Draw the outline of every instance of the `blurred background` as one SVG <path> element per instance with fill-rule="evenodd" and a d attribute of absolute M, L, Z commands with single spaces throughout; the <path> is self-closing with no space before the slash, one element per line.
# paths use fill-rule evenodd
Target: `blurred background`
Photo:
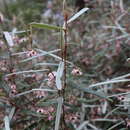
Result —
<path fill-rule="evenodd" d="M 68 41 L 67 60 L 73 62 L 74 66 L 79 68 L 82 72 L 83 76 L 77 77 L 73 77 L 71 74 L 72 68 L 68 68 L 68 79 L 75 82 L 80 86 L 85 85 L 86 89 L 90 85 L 99 82 L 104 81 L 126 74 L 130 73 L 130 4 L 130 0 L 66 0 L 67 5 L 65 9 L 69 17 L 69 18 L 75 14 L 84 7 L 88 7 L 90 11 L 88 11 L 77 19 L 68 25 Z M 9 65 L 7 55 L 8 50 L 5 45 L 5 41 L 3 39 L 3 32 L 7 31 L 13 33 L 13 38 L 14 44 L 11 48 L 11 53 L 16 53 L 20 52 L 27 51 L 29 47 L 29 33 L 20 33 L 20 31 L 25 31 L 29 30 L 28 25 L 33 22 L 44 23 L 58 26 L 62 26 L 64 22 L 63 11 L 63 0 L 0 0 L 0 76 L 1 84 L 5 85 L 4 84 L 3 76 L 9 72 L 8 67 Z M 73 96 L 73 100 L 79 102 L 75 104 L 79 109 L 76 109 L 77 113 L 80 113 L 80 108 L 82 105 L 82 102 L 91 105 L 98 105 L 100 106 L 89 108 L 85 108 L 82 118 L 81 123 L 85 120 L 90 120 L 104 117 L 108 113 L 112 110 L 116 108 L 115 104 L 121 103 L 119 99 L 115 98 L 113 102 L 107 102 L 107 107 L 104 105 L 106 101 L 99 99 L 97 100 L 94 96 L 87 94 L 83 94 L 79 92 L 71 91 L 70 88 L 70 93 L 68 97 L 68 102 Z M 43 50 L 49 51 L 54 50 L 60 47 L 60 33 L 56 31 L 53 31 L 41 29 L 32 29 L 32 48 L 39 48 Z M 14 120 L 14 129 L 19 130 L 23 129 L 23 125 L 25 122 L 26 126 L 24 126 L 25 130 L 31 130 L 36 128 L 38 130 L 44 130 L 39 127 L 37 121 L 37 117 L 33 120 L 36 125 L 31 127 L 27 127 L 29 122 L 31 122 L 32 118 L 28 118 L 29 112 L 23 111 L 18 108 L 18 112 L 20 112 L 23 114 L 15 114 L 17 115 Z M 16 84 L 19 85 L 18 92 L 22 92 L 28 90 L 32 87 L 30 82 L 34 83 L 33 87 L 38 87 L 43 79 L 48 76 L 41 74 L 38 79 L 29 78 L 25 76 L 23 81 L 22 77 L 17 77 Z M 130 91 L 129 82 L 124 83 L 108 85 L 105 89 L 101 87 L 94 90 L 102 91 L 108 95 L 111 94 L 125 93 Z M 30 64 L 23 63 L 23 64 L 18 63 L 19 59 L 21 60 L 25 58 L 25 56 L 21 57 L 14 57 L 13 60 L 15 71 L 22 70 L 20 71 L 38 68 L 30 63 Z M 124 120 L 128 118 L 127 116 L 128 114 L 126 108 L 125 110 L 121 108 L 111 116 L 110 115 L 110 119 L 115 119 Z M 113 122 L 98 123 L 96 121 L 91 123 L 98 128 L 96 130 L 105 130 L 117 123 Z M 1 86 L 1 98 L 8 101 L 9 108 L 14 104 L 9 103 L 9 96 L 8 90 L 5 91 Z M 38 60 L 33 63 L 42 61 L 49 62 L 58 62 L 52 58 L 44 57 Z M 125 130 L 125 129 L 129 122 L 126 121 L 126 124 L 123 124 L 116 129 L 118 130 Z M 2 108 L 1 117 L 1 129 L 3 126 L 2 118 L 3 120 L 4 116 L 2 113 L 6 111 Z M 14 102 L 18 105 L 24 105 L 16 100 L 12 102 Z M 18 128 L 15 122 L 17 118 L 19 121 Z M 27 88 L 17 82 L 19 81 L 26 86 L 30 86 Z M 51 129 L 49 125 L 44 129 Z M 70 127 L 70 130 L 74 130 L 74 127 Z M 93 97 L 97 102 L 91 100 Z M 23 101 L 24 97 L 18 100 Z M 40 124 L 41 122 L 40 117 L 38 117 Z M 56 54 L 60 57 L 60 52 Z M 55 66 L 50 69 L 55 70 Z M 69 117 L 68 121 L 69 120 L 73 121 Z M 6 61 L 8 63 L 2 63 Z M 30 110 L 34 111 L 34 108 Z M 38 67 L 41 69 L 43 67 Z M 53 122 L 51 125 L 55 124 Z M 25 116 L 26 122 L 24 119 Z M 128 75 L 128 79 L 130 78 Z M 72 106 L 72 110 L 74 109 Z M 90 126 L 88 129 L 90 130 Z"/>

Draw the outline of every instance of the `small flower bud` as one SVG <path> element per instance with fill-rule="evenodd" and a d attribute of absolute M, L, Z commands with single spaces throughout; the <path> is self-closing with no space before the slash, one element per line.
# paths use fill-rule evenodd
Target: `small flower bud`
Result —
<path fill-rule="evenodd" d="M 53 120 L 53 116 L 51 115 L 49 115 L 48 118 L 49 121 Z"/>
<path fill-rule="evenodd" d="M 43 113 L 44 111 L 44 109 L 42 108 L 38 108 L 37 111 L 37 113 Z"/>
<path fill-rule="evenodd" d="M 37 98 L 41 98 L 46 96 L 47 94 L 43 91 L 39 91 L 41 90 L 35 92 Z"/>
<path fill-rule="evenodd" d="M 38 55 L 37 54 L 37 52 L 33 50 L 29 51 L 28 50 L 27 56 L 30 57 Z"/>
<path fill-rule="evenodd" d="M 82 75 L 82 71 L 81 73 L 80 69 L 76 68 L 74 68 L 71 73 L 73 75 L 78 76 Z"/>
<path fill-rule="evenodd" d="M 17 95 L 17 90 L 15 89 L 14 88 L 11 92 L 11 94 L 15 95 L 16 93 Z"/>
<path fill-rule="evenodd" d="M 121 101 L 122 101 L 126 98 L 123 96 L 118 96 L 117 99 Z"/>
<path fill-rule="evenodd" d="M 16 85 L 14 84 L 13 84 L 9 87 L 14 90 L 15 88 L 16 90 Z"/>
<path fill-rule="evenodd" d="M 48 74 L 48 78 L 50 81 L 54 80 L 56 76 L 56 72 L 55 71 Z"/>

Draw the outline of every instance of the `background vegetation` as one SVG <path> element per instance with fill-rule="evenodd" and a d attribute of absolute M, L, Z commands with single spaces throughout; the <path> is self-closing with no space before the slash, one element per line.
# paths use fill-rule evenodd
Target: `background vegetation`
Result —
<path fill-rule="evenodd" d="M 130 84 L 130 64 L 129 60 L 130 54 L 130 0 L 68 0 L 64 1 L 58 0 L 53 1 L 41 0 L 16 0 L 9 2 L 5 1 L 0 9 L 0 126 L 1 130 L 54 130 L 76 130 L 125 130 L 129 129 L 130 123 Z M 69 19 L 76 15 L 77 18 L 65 26 L 65 15 Z M 80 18 L 77 12 L 81 10 L 82 10 Z M 82 9 L 86 7 L 90 9 L 86 11 Z M 65 30 L 67 27 L 67 33 Z"/>

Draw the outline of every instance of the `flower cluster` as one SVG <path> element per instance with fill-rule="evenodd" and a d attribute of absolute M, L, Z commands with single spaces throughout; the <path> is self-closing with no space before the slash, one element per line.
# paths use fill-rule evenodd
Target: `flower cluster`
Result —
<path fill-rule="evenodd" d="M 78 114 L 70 113 L 65 115 L 65 119 L 68 124 L 70 122 L 75 123 L 79 123 L 80 119 L 79 121 L 80 117 Z"/>
<path fill-rule="evenodd" d="M 27 57 L 30 57 L 38 55 L 37 54 L 37 52 L 35 50 L 31 50 L 27 52 Z"/>
<path fill-rule="evenodd" d="M 54 70 L 52 73 L 51 71 L 48 75 L 48 80 L 47 84 L 49 87 L 53 87 L 55 84 L 56 72 Z"/>
<path fill-rule="evenodd" d="M 17 85 L 13 84 L 10 86 L 11 90 L 11 94 L 15 95 L 16 94 L 17 94 L 16 86 Z"/>
<path fill-rule="evenodd" d="M 53 120 L 54 116 L 53 118 L 53 112 L 54 114 L 55 110 L 53 106 L 48 106 L 50 107 L 39 108 L 38 107 L 37 112 L 43 114 L 48 118 L 46 119 L 50 121 Z"/>
<path fill-rule="evenodd" d="M 39 90 L 37 91 L 34 92 L 34 93 L 36 96 L 36 98 L 42 98 L 47 96 L 47 93 L 43 91 Z"/>

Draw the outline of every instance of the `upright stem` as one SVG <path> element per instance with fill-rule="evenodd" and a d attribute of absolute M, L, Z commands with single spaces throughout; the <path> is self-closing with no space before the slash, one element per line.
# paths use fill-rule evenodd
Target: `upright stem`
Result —
<path fill-rule="evenodd" d="M 30 34 L 29 35 L 29 39 L 30 45 L 30 49 L 32 49 L 32 41 L 33 43 L 32 38 L 32 27 L 33 26 L 29 25 Z"/>
<path fill-rule="evenodd" d="M 64 53 L 63 51 L 64 55 L 63 54 L 64 58 L 64 84 L 63 88 L 65 91 L 66 85 L 66 67 L 67 53 L 67 29 L 68 31 L 67 21 L 68 17 L 66 13 L 64 17 L 65 22 L 65 26 L 64 35 Z"/>
<path fill-rule="evenodd" d="M 67 53 L 67 30 L 68 26 L 67 25 L 67 21 L 68 17 L 66 13 L 64 15 L 64 21 L 65 21 L 64 25 L 65 23 L 64 28 L 65 28 L 64 31 L 64 45 L 62 49 L 62 52 L 63 56 L 62 54 L 63 59 L 62 57 L 64 64 L 64 75 L 63 79 L 64 77 L 63 90 L 62 92 L 63 96 L 62 94 L 63 98 L 63 101 L 65 101 L 65 91 L 67 83 L 65 82 L 67 82 L 66 79 L 66 71 L 67 67 L 66 67 Z M 65 121 L 65 113 L 64 104 L 62 108 L 63 112 L 63 124 L 62 129 L 65 130 L 66 130 L 67 127 Z"/>
<path fill-rule="evenodd" d="M 7 46 L 9 58 L 9 63 L 10 61 L 9 68 L 10 73 L 12 73 L 12 72 L 14 68 L 13 66 L 12 53 L 8 45 Z"/>

